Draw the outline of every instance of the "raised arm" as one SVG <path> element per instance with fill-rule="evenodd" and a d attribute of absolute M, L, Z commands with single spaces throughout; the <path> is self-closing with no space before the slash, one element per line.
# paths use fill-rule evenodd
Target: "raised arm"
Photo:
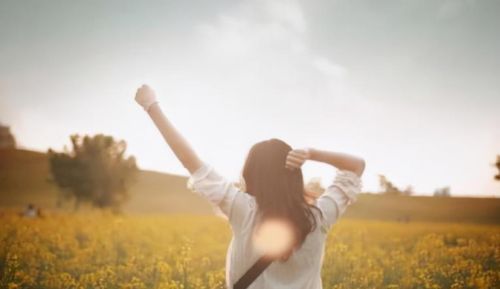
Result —
<path fill-rule="evenodd" d="M 312 148 L 306 149 L 297 149 L 290 151 L 287 157 L 286 167 L 291 169 L 300 167 L 307 160 L 311 160 L 326 163 L 331 165 L 337 168 L 337 169 L 350 171 L 354 173 L 359 176 L 362 175 L 365 168 L 365 161 L 361 158 L 354 156 L 348 154 L 328 151 L 320 150 Z"/>
<path fill-rule="evenodd" d="M 164 114 L 161 109 L 156 98 L 155 92 L 147 85 L 142 85 L 137 91 L 135 98 L 136 102 L 142 106 L 149 115 L 167 143 L 184 167 L 192 174 L 199 168 L 201 167 L 203 163 L 189 144 Z"/>
<path fill-rule="evenodd" d="M 360 176 L 363 174 L 365 167 L 365 161 L 361 158 L 348 154 L 328 151 L 313 149 L 309 149 L 310 156 L 309 159 L 315 161 L 326 163 L 332 165 L 338 169 L 351 171 Z"/>
<path fill-rule="evenodd" d="M 295 169 L 300 167 L 307 160 L 317 161 L 329 164 L 339 169 L 332 183 L 326 188 L 324 193 L 316 199 L 316 204 L 323 214 L 325 227 L 330 228 L 341 216 L 349 205 L 356 201 L 357 195 L 361 190 L 361 182 L 360 178 L 363 173 L 365 167 L 365 163 L 363 159 L 348 154 L 312 149 L 297 149 L 289 152 L 286 162 L 286 167 L 290 169 Z"/>

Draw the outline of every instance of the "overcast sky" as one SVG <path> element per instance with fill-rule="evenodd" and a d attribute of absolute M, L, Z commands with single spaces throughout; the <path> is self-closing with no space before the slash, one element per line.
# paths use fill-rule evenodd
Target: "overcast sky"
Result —
<path fill-rule="evenodd" d="M 78 1 L 0 0 L 0 122 L 10 125 L 21 147 L 45 151 L 50 147 L 57 149 L 69 144 L 69 135 L 75 133 L 106 133 L 129 142 L 128 151 L 137 157 L 141 168 L 183 174 L 187 173 L 175 159 L 146 115 L 132 99 L 139 84 L 148 83 L 156 89 L 164 110 L 204 159 L 232 179 L 238 179 L 246 153 L 254 142 L 273 137 L 281 138 L 294 147 L 308 146 L 358 154 L 366 158 L 365 190 L 378 191 L 378 174 L 384 174 L 402 189 L 411 184 L 418 194 L 431 194 L 435 188 L 449 186 L 453 195 L 500 195 L 500 183 L 492 180 L 496 171 L 492 164 L 500 150 L 500 1 L 492 0 L 359 0 L 289 1 L 285 0 L 109 1 Z M 325 184 L 330 183 L 334 170 L 323 165 L 309 164 L 304 167 L 306 178 L 320 176 Z"/>

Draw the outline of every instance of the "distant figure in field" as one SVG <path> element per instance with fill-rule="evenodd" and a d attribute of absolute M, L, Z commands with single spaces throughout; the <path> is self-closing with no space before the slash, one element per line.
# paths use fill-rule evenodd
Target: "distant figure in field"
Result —
<path fill-rule="evenodd" d="M 30 204 L 29 203 L 23 212 L 22 215 L 24 217 L 30 218 L 34 218 L 39 217 L 39 210 L 31 203 Z"/>
<path fill-rule="evenodd" d="M 255 144 L 249 151 L 242 172 L 242 183 L 240 188 L 222 176 L 209 164 L 201 160 L 187 142 L 163 113 L 157 101 L 154 91 L 148 85 L 144 85 L 137 90 L 135 99 L 147 112 L 163 136 L 165 140 L 182 164 L 190 173 L 188 187 L 207 199 L 227 216 L 233 235 L 226 257 L 226 281 L 228 289 L 259 288 L 317 289 L 322 288 L 321 273 L 326 238 L 329 231 L 350 204 L 354 202 L 361 188 L 361 176 L 365 167 L 364 159 L 346 154 L 310 148 L 294 149 L 279 139 L 266 140 Z M 308 203 L 306 199 L 301 166 L 308 160 L 329 164 L 338 169 L 335 177 L 322 195 Z"/>

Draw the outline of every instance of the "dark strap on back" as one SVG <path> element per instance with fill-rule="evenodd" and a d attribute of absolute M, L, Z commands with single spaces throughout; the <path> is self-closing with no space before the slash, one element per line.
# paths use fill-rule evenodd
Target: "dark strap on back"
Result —
<path fill-rule="evenodd" d="M 257 261 L 233 286 L 233 289 L 246 289 L 273 261 L 273 259 L 266 256 L 261 256 Z"/>

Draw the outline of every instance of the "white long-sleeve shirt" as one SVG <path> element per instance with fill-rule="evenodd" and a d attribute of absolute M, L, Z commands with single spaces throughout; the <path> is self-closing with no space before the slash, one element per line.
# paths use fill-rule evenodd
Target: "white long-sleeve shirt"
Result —
<path fill-rule="evenodd" d="M 357 175 L 349 171 L 339 170 L 335 178 L 322 195 L 314 202 L 322 213 L 323 217 L 314 210 L 318 226 L 306 238 L 300 249 L 294 251 L 286 262 L 275 261 L 247 288 L 252 289 L 265 289 L 269 288 L 276 289 L 322 289 L 321 268 L 323 261 L 325 243 L 328 232 L 331 227 L 345 211 L 348 205 L 354 202 L 361 189 L 361 180 Z M 217 173 L 213 167 L 206 163 L 188 178 L 188 188 L 206 198 L 228 218 L 233 234 L 226 256 L 226 283 L 228 289 L 232 289 L 234 283 L 261 257 L 252 242 L 252 234 L 257 218 L 257 204 L 255 198 L 249 194 L 242 191 L 229 181 Z"/>

